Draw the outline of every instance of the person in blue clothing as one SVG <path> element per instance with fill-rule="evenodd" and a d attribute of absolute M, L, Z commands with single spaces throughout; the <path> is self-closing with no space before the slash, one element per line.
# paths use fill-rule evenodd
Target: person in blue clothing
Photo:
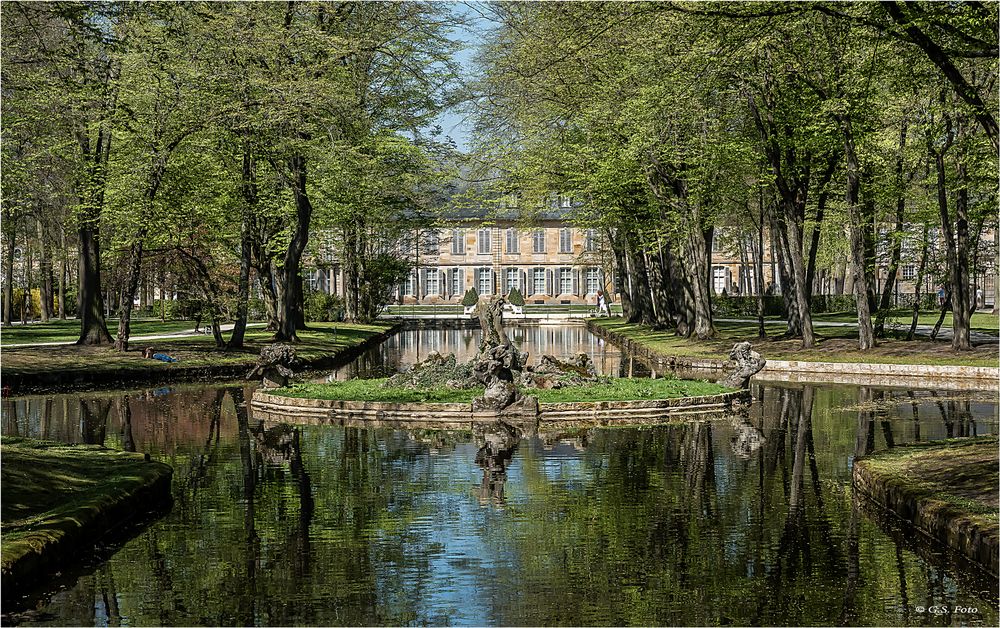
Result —
<path fill-rule="evenodd" d="M 162 362 L 171 363 L 179 361 L 175 358 L 166 354 L 154 352 L 153 347 L 147 347 L 143 354 L 145 358 L 149 358 L 158 360 Z"/>

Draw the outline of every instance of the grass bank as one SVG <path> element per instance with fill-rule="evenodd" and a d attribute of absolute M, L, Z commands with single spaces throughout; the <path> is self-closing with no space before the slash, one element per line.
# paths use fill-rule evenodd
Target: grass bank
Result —
<path fill-rule="evenodd" d="M 895 448 L 855 461 L 854 482 L 858 490 L 884 508 L 910 523 L 921 531 L 973 560 L 995 576 L 998 572 L 998 554 L 1000 550 L 1000 515 L 997 488 L 999 482 L 997 462 L 998 440 L 995 436 L 970 439 L 956 439 L 920 445 Z"/>
<path fill-rule="evenodd" d="M 221 377 L 239 377 L 251 368 L 264 345 L 271 343 L 273 334 L 257 328 L 247 329 L 244 348 L 236 350 L 218 350 L 211 336 L 187 337 L 135 343 L 126 353 L 117 352 L 111 347 L 53 346 L 8 348 L 3 350 L 2 361 L 4 384 L 15 390 L 56 385 L 89 384 L 121 384 L 126 382 Z M 299 332 L 300 342 L 295 345 L 297 355 L 304 366 L 321 367 L 336 365 L 338 358 L 347 358 L 346 352 L 367 342 L 382 338 L 394 327 L 389 321 L 369 325 L 334 323 L 310 323 L 310 329 Z M 177 363 L 165 363 L 141 357 L 146 345 L 179 359 Z"/>
<path fill-rule="evenodd" d="M 2 495 L 0 506 L 0 546 L 5 599 L 69 559 L 75 551 L 92 545 L 110 530 L 136 515 L 149 512 L 152 507 L 169 499 L 172 468 L 159 462 L 145 461 L 143 455 L 110 450 L 98 445 L 70 445 L 5 436 L 0 442 Z"/>
<path fill-rule="evenodd" d="M 996 346 L 981 346 L 971 351 L 956 353 L 951 350 L 950 342 L 919 339 L 910 341 L 891 339 L 881 340 L 875 348 L 864 352 L 857 350 L 856 330 L 849 327 L 816 327 L 817 344 L 813 349 L 802 349 L 799 339 L 777 339 L 785 330 L 784 322 L 773 321 L 764 324 L 769 338 L 761 340 L 757 336 L 756 323 L 716 323 L 717 336 L 711 340 L 703 341 L 681 337 L 668 330 L 656 330 L 648 326 L 628 323 L 621 318 L 589 319 L 592 324 L 613 333 L 617 333 L 657 353 L 680 358 L 726 360 L 734 342 L 749 341 L 765 359 L 823 362 L 895 364 L 998 367 Z"/>
<path fill-rule="evenodd" d="M 538 398 L 538 402 L 575 402 L 649 400 L 711 395 L 720 394 L 731 390 L 715 383 L 667 378 L 651 379 L 614 378 L 608 382 L 543 390 L 529 389 L 524 392 Z M 406 403 L 468 403 L 483 394 L 483 388 L 455 389 L 444 387 L 417 389 L 384 386 L 386 379 L 357 379 L 326 384 L 302 383 L 268 392 L 275 395 L 299 398 L 332 400 Z"/>

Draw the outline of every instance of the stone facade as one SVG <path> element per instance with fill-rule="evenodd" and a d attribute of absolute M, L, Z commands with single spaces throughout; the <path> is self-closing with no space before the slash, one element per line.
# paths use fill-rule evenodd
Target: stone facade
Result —
<path fill-rule="evenodd" d="M 596 291 L 600 289 L 611 296 L 614 303 L 619 301 L 612 271 L 610 252 L 601 244 L 598 230 L 578 228 L 554 211 L 531 228 L 515 222 L 485 221 L 481 218 L 462 219 L 437 229 L 421 231 L 412 239 L 421 243 L 407 252 L 416 267 L 408 280 L 396 290 L 395 303 L 422 304 L 458 303 L 467 289 L 475 286 L 481 295 L 506 294 L 512 286 L 518 287 L 528 304 L 596 304 Z M 755 242 L 741 241 L 738 231 L 720 226 L 713 240 L 710 284 L 714 294 L 757 295 L 754 252 Z M 343 296 L 343 274 L 331 250 L 315 263 L 320 268 L 304 273 L 311 288 Z M 842 264 L 831 270 L 819 269 L 814 280 L 814 295 L 852 294 L 846 265 Z M 772 255 L 770 235 L 765 232 L 762 274 L 766 294 L 781 294 L 782 288 L 776 255 Z M 993 305 L 995 274 L 988 259 L 974 277 L 972 294 L 979 288 L 979 308 Z M 910 258 L 901 263 L 894 293 L 894 305 L 908 304 L 904 297 L 914 294 L 916 267 Z M 921 288 L 924 295 L 935 295 L 940 287 L 928 272 Z M 876 279 L 880 289 L 888 272 L 884 261 L 876 267 Z M 990 231 L 983 237 L 987 242 L 993 237 Z"/>

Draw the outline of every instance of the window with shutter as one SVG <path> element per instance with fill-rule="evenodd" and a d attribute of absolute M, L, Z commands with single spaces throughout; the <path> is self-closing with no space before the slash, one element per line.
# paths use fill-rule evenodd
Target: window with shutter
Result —
<path fill-rule="evenodd" d="M 543 229 L 537 229 L 532 233 L 533 251 L 535 253 L 545 253 L 545 234 Z"/>
<path fill-rule="evenodd" d="M 492 269 L 488 268 L 482 268 L 478 270 L 479 277 L 477 289 L 480 295 L 485 295 L 487 296 L 493 294 L 493 284 Z"/>
<path fill-rule="evenodd" d="M 573 291 L 571 268 L 559 268 L 559 294 L 571 294 Z"/>
<path fill-rule="evenodd" d="M 506 234 L 506 252 L 509 254 L 515 254 L 519 253 L 518 231 L 512 227 L 507 229 Z"/>
<path fill-rule="evenodd" d="M 565 227 L 560 230 L 560 253 L 572 253 L 572 233 L 570 228 L 565 228 Z"/>
<path fill-rule="evenodd" d="M 452 229 L 452 236 L 451 251 L 453 255 L 465 255 L 465 234 L 463 229 Z"/>
<path fill-rule="evenodd" d="M 477 252 L 480 254 L 488 254 L 492 252 L 491 243 L 491 234 L 490 229 L 484 228 L 479 230 L 477 239 L 478 243 L 478 248 Z"/>
<path fill-rule="evenodd" d="M 541 295 L 546 293 L 546 283 L 545 270 L 542 268 L 534 268 L 532 271 L 532 294 Z"/>
<path fill-rule="evenodd" d="M 553 272 L 550 268 L 545 270 L 546 280 L 546 293 L 550 296 L 554 296 L 554 292 L 555 288 L 554 283 Z"/>

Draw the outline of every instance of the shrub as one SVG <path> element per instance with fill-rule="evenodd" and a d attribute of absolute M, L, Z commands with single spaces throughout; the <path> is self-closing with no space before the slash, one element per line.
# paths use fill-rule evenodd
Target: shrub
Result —
<path fill-rule="evenodd" d="M 343 319 L 343 303 L 339 296 L 327 294 L 321 291 L 307 290 L 304 296 L 304 307 L 305 317 L 307 321 L 327 322 L 332 321 L 338 321 Z"/>
<path fill-rule="evenodd" d="M 507 299 L 510 304 L 517 307 L 522 307 L 526 304 L 523 296 L 520 291 L 516 287 L 512 287 L 509 292 Z"/>
<path fill-rule="evenodd" d="M 470 287 L 466 292 L 461 302 L 462 305 L 468 307 L 478 304 L 479 299 L 480 295 L 475 287 Z"/>

